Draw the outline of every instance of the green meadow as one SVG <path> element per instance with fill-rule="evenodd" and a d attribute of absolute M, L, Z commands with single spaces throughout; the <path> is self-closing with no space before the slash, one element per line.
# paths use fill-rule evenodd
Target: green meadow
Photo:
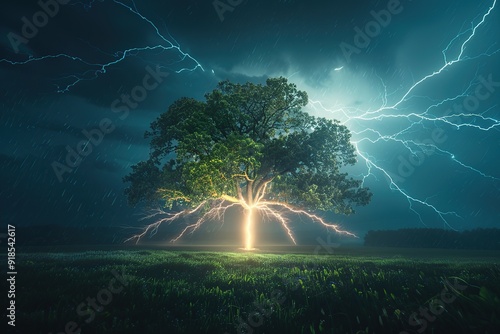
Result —
<path fill-rule="evenodd" d="M 473 256 L 468 252 L 429 250 L 365 249 L 361 247 L 357 250 L 339 249 L 330 254 L 316 255 L 309 249 L 300 249 L 293 254 L 283 250 L 260 251 L 252 253 L 225 249 L 168 249 L 138 248 L 90 250 L 20 250 L 17 256 L 16 309 L 16 328 L 24 333 L 262 333 L 500 333 L 500 269 L 498 253 L 477 253 Z"/>

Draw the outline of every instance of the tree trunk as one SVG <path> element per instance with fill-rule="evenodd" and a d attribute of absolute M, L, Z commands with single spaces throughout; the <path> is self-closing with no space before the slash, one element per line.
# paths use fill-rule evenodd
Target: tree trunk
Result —
<path fill-rule="evenodd" d="M 249 207 L 246 211 L 245 234 L 245 250 L 250 250 L 254 248 L 254 222 L 253 207 Z"/>
<path fill-rule="evenodd" d="M 245 215 L 246 213 L 245 232 L 245 250 L 250 250 L 254 249 L 254 207 L 253 188 L 254 180 L 248 180 L 246 187 L 247 196 L 246 201 L 246 210 Z"/>

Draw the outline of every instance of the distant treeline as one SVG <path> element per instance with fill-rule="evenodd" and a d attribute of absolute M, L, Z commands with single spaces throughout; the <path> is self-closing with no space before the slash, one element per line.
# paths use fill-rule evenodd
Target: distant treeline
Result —
<path fill-rule="evenodd" d="M 16 227 L 16 242 L 18 246 L 28 245 L 26 246 L 42 245 L 46 246 L 57 245 L 93 244 L 113 244 L 122 243 L 128 234 L 136 232 L 117 227 L 106 227 L 89 226 L 83 227 L 52 225 L 44 225 L 42 226 Z"/>
<path fill-rule="evenodd" d="M 418 228 L 418 229 L 385 230 L 369 231 L 364 238 L 364 245 L 376 247 L 397 247 L 420 248 L 436 248 L 459 249 L 472 249 L 495 250 L 500 250 L 500 229 L 491 228 L 487 229 L 478 229 L 460 232 L 441 229 Z"/>

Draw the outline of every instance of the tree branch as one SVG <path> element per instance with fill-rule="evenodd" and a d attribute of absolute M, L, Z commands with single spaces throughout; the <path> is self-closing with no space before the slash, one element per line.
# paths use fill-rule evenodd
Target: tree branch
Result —
<path fill-rule="evenodd" d="M 241 201 L 236 198 L 232 196 L 226 195 L 222 195 L 221 198 L 223 200 L 234 203 L 240 203 Z"/>

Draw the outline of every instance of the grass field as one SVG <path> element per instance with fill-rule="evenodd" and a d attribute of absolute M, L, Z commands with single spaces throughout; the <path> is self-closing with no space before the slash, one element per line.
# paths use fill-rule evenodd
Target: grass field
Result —
<path fill-rule="evenodd" d="M 25 249 L 18 252 L 16 292 L 16 327 L 23 333 L 201 333 L 490 333 L 500 333 L 500 259 L 498 253 L 405 249 L 338 248 L 331 254 L 313 255 L 314 248 L 272 248 L 252 253 L 216 248 L 189 249 L 140 248 L 87 250 L 83 247 L 60 249 Z"/>

